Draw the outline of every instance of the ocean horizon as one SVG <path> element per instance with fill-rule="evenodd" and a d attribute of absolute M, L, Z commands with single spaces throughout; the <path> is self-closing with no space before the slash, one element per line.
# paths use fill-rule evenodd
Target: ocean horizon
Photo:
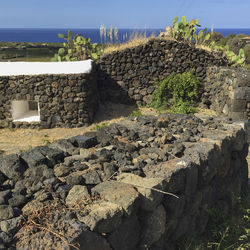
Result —
<path fill-rule="evenodd" d="M 74 35 L 80 34 L 84 37 L 90 38 L 92 43 L 104 43 L 103 39 L 101 39 L 100 34 L 100 29 L 88 29 L 52 28 L 47 29 L 43 28 L 0 28 L 0 41 L 7 42 L 19 42 L 42 43 L 53 43 L 64 42 L 64 40 L 58 37 L 58 33 L 67 34 L 68 29 L 72 30 Z M 145 34 L 147 37 L 153 35 L 158 36 L 163 29 L 118 29 L 119 42 L 126 42 L 129 38 L 135 34 Z M 214 31 L 218 32 L 225 36 L 227 36 L 233 33 L 237 35 L 237 34 L 241 34 L 250 35 L 250 28 L 214 28 Z M 208 29 L 209 32 L 212 29 Z"/>

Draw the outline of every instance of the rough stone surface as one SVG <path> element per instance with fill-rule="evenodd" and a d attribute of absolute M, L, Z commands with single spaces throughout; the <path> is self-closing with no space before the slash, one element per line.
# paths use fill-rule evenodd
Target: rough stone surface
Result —
<path fill-rule="evenodd" d="M 209 108 L 216 111 L 220 115 L 225 115 L 232 118 L 236 120 L 246 120 L 250 118 L 250 108 L 247 106 L 250 101 L 250 71 L 246 69 L 240 68 L 234 68 L 218 67 L 214 66 L 207 69 L 207 76 L 204 80 L 204 90 L 202 95 L 200 107 L 204 107 Z"/>
<path fill-rule="evenodd" d="M 91 231 L 96 231 L 99 233 L 109 233 L 115 230 L 122 222 L 123 211 L 121 206 L 118 205 L 110 202 L 102 201 L 101 202 L 97 202 L 92 204 L 86 207 L 85 212 L 88 214 L 84 215 L 86 214 L 81 215 L 81 211 L 78 215 L 78 219 L 89 227 Z"/>
<path fill-rule="evenodd" d="M 155 80 L 163 80 L 173 72 L 178 73 L 186 72 L 192 69 L 195 69 L 195 74 L 202 82 L 206 76 L 206 69 L 210 66 L 227 66 L 228 64 L 227 60 L 218 55 L 215 55 L 204 50 L 198 49 L 185 43 L 163 39 L 151 39 L 148 43 L 137 47 L 111 53 L 103 56 L 98 63 L 98 88 L 100 95 L 102 101 L 109 101 L 123 103 L 136 103 L 139 105 L 145 105 L 150 103 L 152 93 L 154 90 L 154 84 Z"/>
<path fill-rule="evenodd" d="M 161 237 L 165 232 L 166 224 L 166 212 L 163 206 L 164 205 L 161 205 L 155 209 L 151 215 L 146 217 L 144 221 L 144 225 L 142 231 L 142 237 L 140 243 L 144 248 L 149 247 L 154 243 L 156 243 Z"/>
<path fill-rule="evenodd" d="M 1 112 L 0 115 L 0 127 L 6 127 L 10 126 L 15 127 L 29 127 L 33 128 L 38 127 L 44 128 L 59 127 L 79 127 L 91 123 L 97 107 L 97 98 L 96 71 L 94 66 L 90 74 L 56 75 L 30 75 L 10 76 L 0 77 L 0 92 L 1 90 L 0 101 Z M 11 101 L 14 100 L 35 101 L 39 103 L 40 117 L 40 122 L 13 122 L 10 111 Z"/>
<path fill-rule="evenodd" d="M 203 234 L 209 220 L 206 210 L 217 207 L 222 208 L 226 216 L 236 204 L 238 197 L 245 195 L 248 179 L 248 171 L 246 159 L 248 147 L 245 131 L 229 119 L 224 118 L 187 115 L 170 115 L 164 114 L 159 117 L 150 116 L 126 119 L 94 132 L 87 133 L 76 139 L 71 138 L 54 142 L 50 145 L 29 150 L 19 156 L 11 155 L 6 158 L 0 158 L 5 165 L 4 170 L 0 178 L 0 246 L 4 249 L 72 249 L 74 244 L 79 244 L 80 249 L 179 249 L 179 238 L 190 237 Z M 63 238 L 57 237 L 52 233 L 25 224 L 31 219 L 56 233 L 62 234 Z M 85 137 L 96 138 L 95 144 L 86 145 Z M 91 157 L 83 157 L 80 153 L 80 149 L 91 153 Z M 153 188 L 167 192 L 168 194 L 159 193 Z M 9 161 L 14 168 L 7 168 Z M 24 169 L 18 169 L 19 162 Z"/>
<path fill-rule="evenodd" d="M 160 190 L 164 190 L 165 188 L 165 181 L 164 179 L 156 178 L 143 178 L 139 176 L 132 174 L 127 173 L 123 173 L 116 178 L 120 182 L 130 184 L 134 186 L 142 196 L 143 197 L 143 201 L 141 206 L 143 210 L 148 211 L 152 211 L 156 208 L 158 204 L 160 204 L 163 198 L 163 194 L 152 189 L 152 188 Z"/>
<path fill-rule="evenodd" d="M 114 250 L 136 250 L 139 242 L 140 236 L 140 225 L 138 221 L 138 218 L 134 216 L 127 218 L 119 228 L 109 236 L 109 241 L 111 245 Z"/>
<path fill-rule="evenodd" d="M 66 204 L 69 206 L 71 206 L 75 204 L 80 201 L 85 199 L 88 198 L 89 194 L 87 189 L 86 186 L 76 185 L 72 187 L 72 188 L 69 192 L 66 198 Z"/>
<path fill-rule="evenodd" d="M 8 155 L 1 158 L 0 159 L 0 171 L 6 176 L 10 179 L 12 179 L 16 180 L 20 179 L 26 168 L 26 165 L 20 160 L 19 156 L 15 154 L 16 155 Z"/>
<path fill-rule="evenodd" d="M 104 199 L 116 204 L 120 205 L 124 210 L 127 215 L 132 215 L 130 214 L 135 213 L 139 206 L 139 193 L 137 192 L 133 186 L 127 184 L 115 182 L 116 181 L 108 181 L 97 185 L 91 190 L 92 194 L 100 194 Z"/>

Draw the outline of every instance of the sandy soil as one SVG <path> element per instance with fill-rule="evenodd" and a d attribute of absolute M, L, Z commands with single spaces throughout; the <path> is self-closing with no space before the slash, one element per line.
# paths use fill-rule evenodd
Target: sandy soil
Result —
<path fill-rule="evenodd" d="M 0 129 L 0 154 L 4 155 L 14 153 L 20 153 L 21 151 L 28 150 L 37 146 L 45 145 L 56 140 L 61 139 L 66 139 L 77 135 L 82 134 L 87 131 L 94 130 L 97 124 L 108 124 L 119 121 L 130 114 L 135 110 L 138 109 L 134 106 L 107 104 L 104 106 L 102 106 L 96 115 L 95 122 L 91 125 L 87 127 L 77 128 L 64 128 L 42 129 L 43 130 L 35 129 Z"/>

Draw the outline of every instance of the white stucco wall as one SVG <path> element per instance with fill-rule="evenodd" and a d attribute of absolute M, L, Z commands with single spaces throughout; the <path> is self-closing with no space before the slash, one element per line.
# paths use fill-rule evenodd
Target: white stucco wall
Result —
<path fill-rule="evenodd" d="M 92 69 L 92 60 L 84 60 L 86 61 L 66 62 L 0 62 L 0 76 L 7 76 L 28 75 L 52 74 L 73 74 L 86 73 L 90 73 Z"/>

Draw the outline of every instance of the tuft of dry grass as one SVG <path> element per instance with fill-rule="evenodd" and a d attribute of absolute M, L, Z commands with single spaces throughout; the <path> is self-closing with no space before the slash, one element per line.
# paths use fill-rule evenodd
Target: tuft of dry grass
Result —
<path fill-rule="evenodd" d="M 211 53 L 212 52 L 214 51 L 208 46 L 203 44 L 199 44 L 201 45 L 195 45 L 195 48 L 204 50 Z"/>
<path fill-rule="evenodd" d="M 103 55 L 109 54 L 114 52 L 116 51 L 120 51 L 124 50 L 128 48 L 132 48 L 146 43 L 151 39 L 156 37 L 153 34 L 149 37 L 147 37 L 145 32 L 140 32 L 136 31 L 131 34 L 129 39 L 128 42 L 124 43 L 116 44 L 107 44 L 105 48 L 104 47 L 104 51 Z"/>
<path fill-rule="evenodd" d="M 104 49 L 103 55 L 111 54 L 111 53 L 124 50 L 128 48 L 132 48 L 141 45 L 146 44 L 149 40 L 154 39 L 161 39 L 172 40 L 177 41 L 177 40 L 169 36 L 165 37 L 157 37 L 154 35 L 149 36 L 151 37 L 146 37 L 146 34 L 144 33 L 140 33 L 136 32 L 132 34 L 131 35 L 128 42 L 124 43 L 119 43 L 121 44 L 115 43 L 117 44 L 109 43 L 111 44 L 106 44 L 106 46 Z M 204 45 L 195 45 L 195 48 L 204 50 L 210 53 L 214 52 L 213 51 L 209 46 L 202 44 Z"/>
<path fill-rule="evenodd" d="M 100 196 L 94 196 L 92 197 L 90 196 L 85 199 L 79 198 L 70 208 L 61 200 L 55 197 L 51 203 L 47 204 L 42 204 L 36 209 L 28 210 L 22 214 L 22 218 L 19 224 L 21 229 L 16 236 L 21 246 L 25 245 L 26 246 L 30 240 L 30 236 L 42 231 L 49 233 L 60 240 L 67 245 L 73 249 L 80 250 L 78 244 L 71 244 L 69 238 L 70 240 L 70 235 L 68 235 L 66 228 L 58 224 L 53 221 L 54 216 L 59 213 L 64 214 L 69 211 L 75 214 L 78 213 L 86 213 L 86 206 L 96 201 L 103 200 Z M 26 234 L 22 233 L 26 232 Z"/>

